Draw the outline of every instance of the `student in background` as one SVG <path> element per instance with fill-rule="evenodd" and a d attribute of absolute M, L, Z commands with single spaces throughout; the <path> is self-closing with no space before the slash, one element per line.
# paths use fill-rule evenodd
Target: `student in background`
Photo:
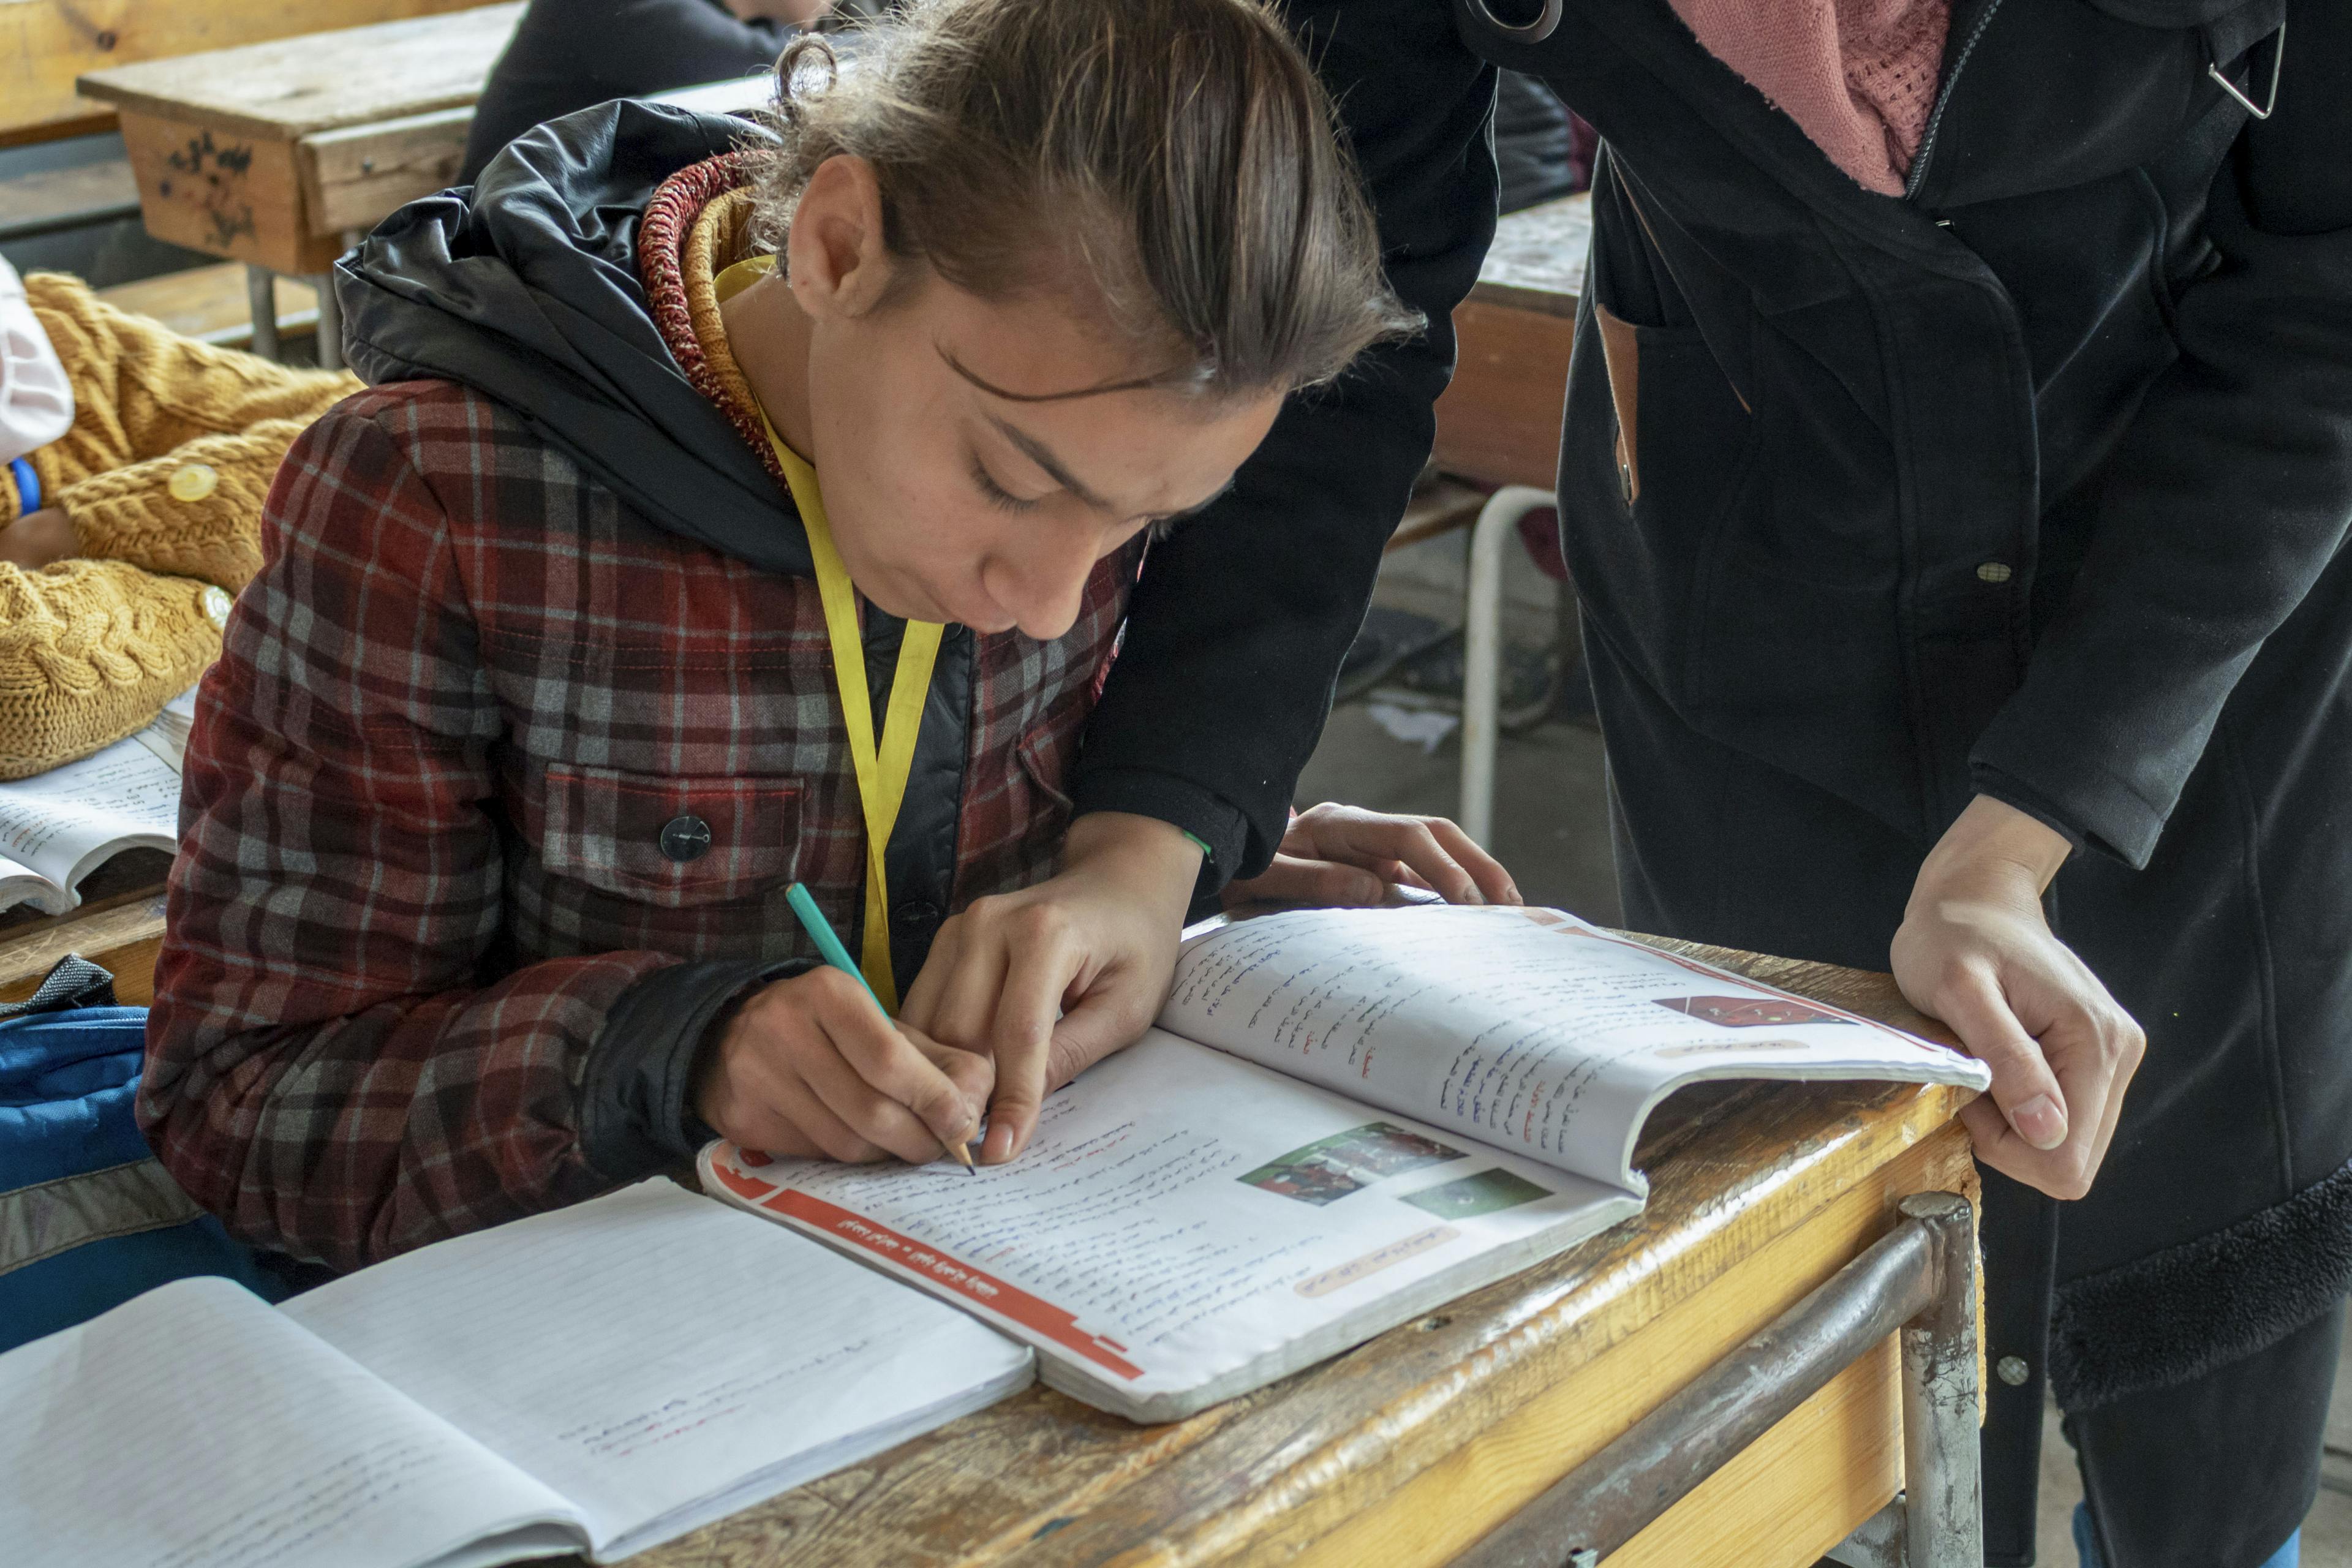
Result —
<path fill-rule="evenodd" d="M 537 125 L 609 100 L 640 96 L 758 72 L 772 66 L 786 43 L 831 12 L 834 0 L 530 0 L 506 49 L 493 66 L 475 109 L 458 184 L 472 184 L 490 159 L 512 139 Z"/>
<path fill-rule="evenodd" d="M 350 353 L 375 387 L 321 418 L 293 449 L 265 518 L 265 563 L 199 699 L 141 1109 L 151 1140 L 184 1187 L 245 1238 L 341 1268 L 580 1197 L 686 1160 L 713 1131 L 775 1152 L 929 1160 L 992 1106 L 984 1160 L 1008 1159 L 1031 1132 L 1041 1089 L 1136 1035 L 1163 995 L 1183 910 L 1204 874 L 1202 839 L 1138 810 L 1072 811 L 1073 765 L 1131 600 L 1158 593 L 1157 624 L 1208 622 L 1251 597 L 1233 577 L 1164 576 L 1158 558 L 1258 444 L 1287 395 L 1416 325 L 1382 286 L 1369 216 L 1310 69 L 1265 11 L 1235 0 L 959 0 L 916 10 L 855 74 L 828 81 L 808 41 L 781 63 L 781 134 L 748 146 L 742 121 L 608 103 L 518 138 L 471 186 L 404 207 L 341 265 Z M 1261 889 L 1292 890 L 1338 863 L 1489 901 L 1514 899 L 1507 879 L 1447 825 L 1321 814 Z M 1194 726 L 1262 731 L 1275 675 L 1202 690 L 1153 717 L 1184 768 Z M 816 964 L 784 897 L 804 881 L 884 995 L 908 991 L 895 1028 L 852 978 Z M 1278 521 L 1223 548 L 1278 561 Z"/>
<path fill-rule="evenodd" d="M 85 756 L 141 729 L 215 658 L 231 598 L 258 569 L 261 504 L 283 453 L 309 420 L 359 384 L 349 374 L 299 371 L 180 337 L 156 322 L 115 310 L 70 276 L 37 273 L 24 279 L 0 258 L 0 778 L 22 778 Z"/>

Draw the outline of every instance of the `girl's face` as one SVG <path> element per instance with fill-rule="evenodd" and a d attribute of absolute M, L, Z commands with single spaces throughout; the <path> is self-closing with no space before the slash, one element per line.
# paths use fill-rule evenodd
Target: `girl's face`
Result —
<path fill-rule="evenodd" d="M 820 167 L 794 215 L 784 276 L 772 276 L 733 298 L 725 311 L 732 349 L 782 436 L 815 465 L 836 543 L 854 584 L 891 615 L 1053 638 L 1074 624 L 1092 566 L 1151 523 L 1192 510 L 1218 494 L 1271 427 L 1280 395 L 1204 403 L 1146 388 L 1037 403 L 1027 398 L 1122 383 L 1161 371 L 1093 327 L 1052 290 L 1011 300 L 986 300 L 888 254 L 880 243 L 878 195 L 861 161 L 836 157 Z"/>

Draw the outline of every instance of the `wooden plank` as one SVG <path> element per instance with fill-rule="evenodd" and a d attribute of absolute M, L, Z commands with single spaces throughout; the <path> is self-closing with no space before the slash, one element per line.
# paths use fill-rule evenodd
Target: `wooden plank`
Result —
<path fill-rule="evenodd" d="M 100 289 L 98 297 L 123 310 L 154 319 L 180 335 L 217 345 L 244 346 L 251 342 L 252 329 L 245 264 L 226 261 Z M 275 279 L 278 324 L 281 337 L 315 331 L 318 316 L 317 292 L 307 281 L 280 276 Z"/>
<path fill-rule="evenodd" d="M 164 896 L 161 889 L 152 889 L 87 905 L 72 913 L 31 926 L 0 942 L 0 1002 L 19 1002 L 30 996 L 57 960 L 75 952 L 110 970 L 115 976 L 117 1000 L 125 1005 L 145 1005 L 152 1002 L 153 968 L 164 930 Z"/>
<path fill-rule="evenodd" d="M 1899 1348 L 1891 1335 L 1607 1560 L 1611 1568 L 1806 1568 L 1890 1501 L 1903 1480 Z"/>
<path fill-rule="evenodd" d="M 1473 525 L 1486 499 L 1485 492 L 1441 477 L 1417 487 L 1399 523 L 1383 550 L 1392 552 Z"/>
<path fill-rule="evenodd" d="M 68 168 L 44 171 L 0 180 L 0 239 L 26 237 L 56 228 L 130 216 L 138 210 L 138 190 L 128 159 L 106 159 Z"/>
<path fill-rule="evenodd" d="M 242 136 L 289 142 L 325 130 L 469 106 L 478 98 L 489 68 L 505 47 L 524 8 L 520 0 L 272 41 L 85 73 L 79 84 L 83 94 L 112 103 L 127 117 L 135 112 L 188 120 Z"/>
<path fill-rule="evenodd" d="M 304 137 L 303 176 L 307 218 L 312 234 L 325 237 L 372 226 L 404 204 L 454 184 L 462 163 L 474 109 L 468 104 L 313 132 Z M 745 112 L 768 107 L 773 100 L 773 79 L 765 72 L 654 95 L 655 100 L 712 113 Z"/>
<path fill-rule="evenodd" d="M 1574 323 L 1568 316 L 1478 301 L 1475 298 L 1455 309 L 1458 362 L 1454 378 L 1435 406 L 1436 435 L 1432 461 L 1443 471 L 1491 484 L 1521 484 L 1550 491 L 1555 486 Z"/>
<path fill-rule="evenodd" d="M 139 185 L 143 225 L 153 237 L 219 257 L 261 265 L 288 275 L 324 272 L 342 248 L 340 241 L 312 236 L 305 220 L 294 142 L 128 110 L 121 119 L 125 145 Z"/>
<path fill-rule="evenodd" d="M 299 162 L 308 224 L 313 236 L 333 237 L 351 229 L 367 229 L 406 202 L 434 194 L 454 184 L 461 166 L 474 110 L 470 105 L 370 124 L 319 132 L 302 139 Z"/>
<path fill-rule="evenodd" d="M 0 0 L 0 145 L 111 130 L 116 121 L 111 105 L 77 94 L 76 79 L 93 70 L 308 33 L 464 9 L 479 0 Z"/>

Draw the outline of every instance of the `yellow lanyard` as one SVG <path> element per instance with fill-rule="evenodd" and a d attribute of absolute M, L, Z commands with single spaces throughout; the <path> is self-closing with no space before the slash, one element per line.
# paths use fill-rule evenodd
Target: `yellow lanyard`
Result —
<path fill-rule="evenodd" d="M 807 535 L 826 620 L 839 695 L 866 829 L 866 891 L 860 968 L 886 1011 L 895 1016 L 899 1004 L 891 963 L 885 851 L 900 809 L 914 759 L 917 738 L 944 627 L 940 623 L 906 621 L 878 749 L 876 742 L 856 592 L 833 541 L 816 474 L 810 465 L 782 440 L 762 411 L 763 427 L 787 479 Z M 764 257 L 730 268 L 719 279 L 718 295 L 722 300 L 772 267 L 772 258 Z"/>

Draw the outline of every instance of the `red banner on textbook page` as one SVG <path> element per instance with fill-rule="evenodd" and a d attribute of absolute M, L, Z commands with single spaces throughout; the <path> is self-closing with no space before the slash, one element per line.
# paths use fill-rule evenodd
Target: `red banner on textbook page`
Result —
<path fill-rule="evenodd" d="M 1142 1370 L 1118 1353 L 1126 1347 L 1079 1329 L 1074 1314 L 879 1224 L 802 1192 L 744 1175 L 721 1159 L 710 1162 L 712 1172 L 731 1191 L 761 1207 L 783 1215 L 934 1282 L 976 1306 L 1011 1321 L 1127 1380 L 1142 1376 Z"/>

